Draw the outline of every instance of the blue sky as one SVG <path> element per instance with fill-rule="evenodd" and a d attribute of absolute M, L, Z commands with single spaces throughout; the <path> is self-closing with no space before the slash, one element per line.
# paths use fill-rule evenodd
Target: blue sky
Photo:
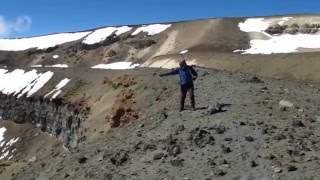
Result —
<path fill-rule="evenodd" d="M 102 26 L 117 25 L 124 25 L 187 20 L 204 18 L 223 17 L 258 16 L 280 14 L 307 13 L 320 13 L 320 1 L 316 0 L 280 0 L 278 1 L 272 0 L 180 0 L 118 0 L 53 0 L 49 1 L 45 0 L 2 0 L 0 7 L 0 37 L 10 37 L 8 38 L 34 36 L 58 32 L 65 32 L 89 29 Z"/>

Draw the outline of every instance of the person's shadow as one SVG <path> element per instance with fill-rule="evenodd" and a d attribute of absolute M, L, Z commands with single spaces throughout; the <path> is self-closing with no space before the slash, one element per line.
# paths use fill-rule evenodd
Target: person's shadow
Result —
<path fill-rule="evenodd" d="M 206 107 L 198 107 L 194 109 L 198 110 L 206 110 L 208 108 Z"/>

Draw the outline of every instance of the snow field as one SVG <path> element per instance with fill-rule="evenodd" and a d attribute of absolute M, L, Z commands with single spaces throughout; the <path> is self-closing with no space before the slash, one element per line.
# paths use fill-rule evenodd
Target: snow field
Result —
<path fill-rule="evenodd" d="M 100 64 L 92 67 L 90 68 L 97 69 L 111 69 L 116 70 L 131 69 L 135 68 L 141 65 L 139 64 L 132 64 L 132 62 L 115 62 L 117 63 L 104 64 Z"/>
<path fill-rule="evenodd" d="M 307 34 L 297 34 L 293 35 L 289 34 L 277 35 L 270 35 L 264 32 L 271 24 L 272 20 L 266 20 L 263 18 L 251 18 L 253 19 L 248 19 L 244 22 L 239 23 L 240 30 L 246 32 L 251 33 L 256 32 L 266 35 L 269 39 L 253 39 L 250 41 L 251 47 L 245 50 L 236 50 L 233 52 L 242 52 L 242 54 L 263 54 L 284 53 L 290 53 L 299 52 L 299 48 L 312 49 L 320 49 L 320 34 L 313 34 L 315 35 Z M 286 22 L 292 19 L 291 17 L 283 17 L 277 24 L 282 25 Z"/>

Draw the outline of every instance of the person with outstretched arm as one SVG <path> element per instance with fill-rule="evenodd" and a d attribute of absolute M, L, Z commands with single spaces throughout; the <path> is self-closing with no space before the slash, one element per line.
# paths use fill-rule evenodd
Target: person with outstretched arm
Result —
<path fill-rule="evenodd" d="M 160 77 L 175 75 L 179 74 L 180 78 L 181 93 L 180 106 L 180 112 L 184 110 L 185 99 L 186 97 L 187 92 L 189 92 L 189 94 L 191 102 L 191 106 L 193 111 L 196 110 L 195 107 L 194 87 L 193 81 L 196 80 L 196 79 L 198 75 L 194 68 L 192 66 L 188 66 L 185 60 L 183 58 L 181 61 L 180 59 L 179 65 L 180 67 L 169 72 L 162 74 L 160 74 Z"/>

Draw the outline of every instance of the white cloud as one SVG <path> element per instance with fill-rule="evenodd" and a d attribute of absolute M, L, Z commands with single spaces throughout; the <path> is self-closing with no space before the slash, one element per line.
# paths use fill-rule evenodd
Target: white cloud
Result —
<path fill-rule="evenodd" d="M 23 32 L 28 31 L 32 22 L 32 21 L 31 17 L 27 16 L 20 16 L 15 20 L 17 21 L 9 21 L 5 19 L 5 17 L 0 15 L 0 38 L 9 36 L 12 32 Z"/>
<path fill-rule="evenodd" d="M 10 30 L 8 29 L 10 29 L 10 25 L 8 24 L 7 23 L 2 15 L 1 17 L 0 15 L 0 37 L 4 37 L 8 35 Z"/>
<path fill-rule="evenodd" d="M 14 25 L 14 30 L 18 32 L 23 32 L 29 30 L 32 20 L 31 19 L 29 16 L 22 16 L 18 17 Z"/>

